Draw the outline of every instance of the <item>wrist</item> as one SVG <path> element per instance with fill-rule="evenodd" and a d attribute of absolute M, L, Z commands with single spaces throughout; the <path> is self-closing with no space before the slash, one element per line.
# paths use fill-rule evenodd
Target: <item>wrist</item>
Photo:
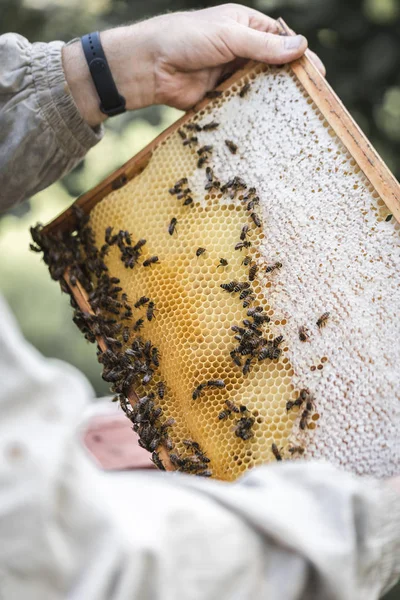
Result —
<path fill-rule="evenodd" d="M 65 77 L 69 90 L 82 117 L 91 127 L 95 127 L 101 124 L 107 117 L 100 111 L 99 104 L 99 99 L 89 70 L 80 41 L 74 43 L 63 47 L 62 52 L 62 60 Z"/>
<path fill-rule="evenodd" d="M 145 22 L 131 26 L 118 28 L 105 31 L 100 34 L 101 42 L 114 80 L 119 93 L 125 98 L 127 110 L 132 110 L 154 104 L 154 79 L 153 58 L 149 43 L 149 38 L 145 30 Z M 93 82 L 80 40 L 77 42 L 63 47 L 62 56 L 64 72 L 68 87 L 82 117 L 91 127 L 95 127 L 104 121 L 108 117 L 100 111 L 100 100 Z"/>

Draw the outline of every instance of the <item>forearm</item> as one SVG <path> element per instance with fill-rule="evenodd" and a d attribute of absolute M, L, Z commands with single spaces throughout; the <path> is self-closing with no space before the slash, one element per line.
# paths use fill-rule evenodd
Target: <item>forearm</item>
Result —
<path fill-rule="evenodd" d="M 52 183 L 74 167 L 101 137 L 101 131 L 92 129 L 82 117 L 67 87 L 61 59 L 62 42 L 42 43 L 31 44 L 22 36 L 15 34 L 6 34 L 0 37 L 0 212 L 23 200 Z"/>

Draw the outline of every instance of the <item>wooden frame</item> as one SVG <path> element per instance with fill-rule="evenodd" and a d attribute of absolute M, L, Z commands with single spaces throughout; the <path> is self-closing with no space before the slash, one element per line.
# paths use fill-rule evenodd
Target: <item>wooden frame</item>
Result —
<path fill-rule="evenodd" d="M 316 68 L 306 52 L 304 56 L 290 64 L 290 68 L 331 127 L 344 145 L 393 215 L 400 223 L 400 185 L 341 102 L 326 80 Z M 142 172 L 150 162 L 154 149 L 165 139 L 183 125 L 211 101 L 204 99 L 163 132 L 145 148 L 94 188 L 81 196 L 76 202 L 87 214 L 94 206 L 112 191 L 121 187 Z M 75 215 L 70 207 L 47 225 L 42 231 L 43 235 L 71 230 L 75 224 Z M 64 273 L 64 278 L 81 311 L 94 314 L 86 293 L 80 284 L 72 285 L 68 271 Z M 249 62 L 218 87 L 218 90 L 224 91 L 254 68 L 255 62 Z M 167 451 L 163 446 L 156 449 L 167 470 L 175 470 Z M 133 407 L 139 399 L 132 387 L 127 396 Z M 280 19 L 281 34 L 286 35 L 291 34 L 285 23 Z M 105 351 L 107 346 L 103 339 L 97 335 L 97 341 L 101 350 Z"/>

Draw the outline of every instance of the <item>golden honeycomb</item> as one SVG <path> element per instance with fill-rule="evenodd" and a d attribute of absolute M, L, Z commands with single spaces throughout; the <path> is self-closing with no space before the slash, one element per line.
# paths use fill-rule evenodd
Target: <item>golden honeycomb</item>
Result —
<path fill-rule="evenodd" d="M 104 224 L 111 225 L 116 231 L 128 228 L 134 240 L 143 238 L 147 240 L 144 257 L 158 255 L 159 262 L 148 268 L 136 267 L 131 271 L 122 265 L 117 247 L 112 249 L 107 260 L 110 271 L 118 278 L 132 305 L 143 295 L 155 301 L 155 318 L 150 322 L 145 319 L 141 335 L 155 344 L 160 352 L 160 376 L 168 385 L 161 405 L 165 418 L 174 417 L 176 422 L 169 435 L 183 453 L 182 439 L 197 439 L 211 462 L 214 477 L 227 480 L 233 480 L 246 469 L 272 458 L 271 445 L 286 446 L 297 411 L 286 412 L 286 403 L 298 396 L 291 382 L 293 371 L 287 356 L 279 360 L 257 363 L 246 378 L 240 368 L 233 364 L 229 353 L 235 345 L 231 325 L 240 325 L 248 315 L 237 294 L 228 294 L 219 285 L 233 280 L 244 281 L 248 279 L 248 268 L 242 264 L 245 254 L 257 258 L 257 243 L 263 234 L 250 227 L 248 236 L 253 245 L 247 253 L 233 250 L 238 241 L 242 227 L 250 221 L 245 208 L 223 198 L 222 194 L 206 196 L 206 205 L 185 206 L 167 191 L 184 175 L 190 179 L 196 166 L 195 152 L 185 149 L 177 134 L 153 153 L 151 167 L 98 205 L 91 213 L 91 224 L 100 243 L 104 237 Z M 246 405 L 256 420 L 253 428 L 254 438 L 245 442 L 234 435 L 235 419 L 218 420 L 226 399 Z M 260 283 L 256 279 L 252 286 L 256 296 L 255 305 L 262 305 L 272 321 L 266 328 L 271 339 L 280 333 L 280 320 L 274 321 L 273 309 L 265 302 Z M 224 389 L 208 390 L 195 402 L 191 394 L 198 384 L 212 379 L 223 379 L 227 385 Z M 167 232 L 172 216 L 177 219 L 176 231 L 172 236 Z M 146 307 L 134 310 L 134 318 L 145 317 Z M 207 251 L 197 258 L 196 250 L 201 246 Z M 228 266 L 219 266 L 221 257 L 228 260 Z M 166 155 L 170 164 L 166 167 Z"/>
<path fill-rule="evenodd" d="M 180 456 L 187 456 L 187 440 L 195 440 L 208 458 L 213 478 L 232 481 L 251 467 L 277 458 L 327 458 L 354 471 L 386 475 L 395 471 L 399 463 L 399 382 L 395 374 L 398 363 L 400 333 L 396 318 L 400 286 L 399 226 L 288 67 L 255 66 L 182 126 L 176 128 L 157 145 L 145 170 L 104 198 L 89 213 L 98 248 L 104 244 L 106 229 L 129 232 L 133 243 L 146 239 L 139 262 L 131 269 L 124 266 L 118 246 L 112 245 L 104 259 L 111 275 L 117 277 L 131 307 L 144 295 L 155 304 L 154 318 L 146 319 L 148 304 L 133 310 L 129 342 L 124 342 L 124 350 L 132 343 L 134 322 L 143 319 L 140 335 L 158 348 L 160 359 L 151 387 L 162 381 L 166 383 L 165 396 L 155 402 L 162 408 L 161 424 L 174 419 L 169 431 L 172 451 Z M 259 326 L 266 341 L 283 336 L 278 357 L 252 361 L 250 373 L 242 373 L 247 356 L 240 356 L 241 367 L 232 360 L 231 351 L 238 345 L 232 326 L 242 327 L 249 310 L 259 306 L 270 319 Z M 251 265 L 258 265 L 251 284 L 253 299 L 245 308 L 239 292 L 228 292 L 220 286 L 233 282 L 248 282 Z M 238 176 L 247 186 L 207 189 L 207 166 L 221 185 Z M 246 440 L 236 434 L 242 415 L 252 418 L 251 435 Z M 292 406 L 304 388 L 313 400 L 306 416 L 303 403 Z M 193 390 L 211 380 L 223 380 L 223 388 L 206 386 L 194 401 Z M 242 414 L 227 411 L 227 401 L 246 408 Z M 315 325 L 324 312 L 330 312 L 326 327 Z M 307 339 L 299 340 L 299 327 L 306 326 Z M 156 255 L 159 260 L 146 267 L 142 262 Z M 261 202 L 248 209 L 248 201 L 257 196 Z M 146 386 L 136 385 L 139 397 L 147 393 Z M 213 147 L 207 153 L 197 153 L 205 144 Z M 175 191 L 174 185 L 184 177 L 188 180 Z M 241 239 L 250 242 L 248 247 L 236 247 Z M 211 122 L 219 122 L 217 128 L 202 129 Z M 198 166 L 199 156 L 207 156 L 205 164 Z M 178 193 L 186 187 L 191 190 L 179 198 Z M 187 141 L 192 135 L 198 139 L 188 145 Z M 202 128 L 197 133 L 192 127 L 196 123 Z"/>

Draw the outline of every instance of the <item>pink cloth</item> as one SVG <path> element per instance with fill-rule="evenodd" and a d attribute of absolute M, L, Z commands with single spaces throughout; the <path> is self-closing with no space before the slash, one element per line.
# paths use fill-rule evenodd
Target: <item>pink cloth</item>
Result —
<path fill-rule="evenodd" d="M 155 468 L 150 458 L 150 454 L 138 445 L 138 436 L 133 430 L 129 421 L 124 415 L 95 415 L 89 419 L 83 433 L 83 442 L 89 452 L 94 458 L 100 467 L 106 470 L 123 470 L 121 469 Z"/>

